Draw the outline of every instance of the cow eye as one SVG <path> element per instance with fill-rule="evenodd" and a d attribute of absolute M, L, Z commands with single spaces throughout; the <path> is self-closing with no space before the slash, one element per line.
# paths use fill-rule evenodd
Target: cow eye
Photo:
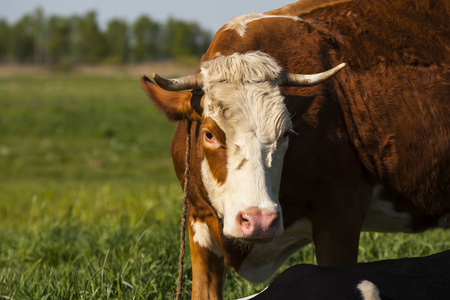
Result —
<path fill-rule="evenodd" d="M 215 139 L 214 135 L 210 132 L 209 131 L 205 132 L 205 134 L 206 140 L 210 141 L 214 141 Z"/>

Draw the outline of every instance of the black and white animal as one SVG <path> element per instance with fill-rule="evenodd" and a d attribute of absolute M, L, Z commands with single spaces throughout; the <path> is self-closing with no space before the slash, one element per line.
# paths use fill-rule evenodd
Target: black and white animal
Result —
<path fill-rule="evenodd" d="M 296 265 L 286 270 L 277 278 L 264 291 L 259 294 L 240 299 L 241 300 L 260 300 L 279 299 L 288 300 L 292 299 L 299 300 L 320 300 L 324 299 L 345 300 L 437 300 L 450 299 L 450 249 L 443 252 L 429 256 L 417 258 L 408 258 L 373 262 L 334 267 L 327 267 L 305 264 Z"/>

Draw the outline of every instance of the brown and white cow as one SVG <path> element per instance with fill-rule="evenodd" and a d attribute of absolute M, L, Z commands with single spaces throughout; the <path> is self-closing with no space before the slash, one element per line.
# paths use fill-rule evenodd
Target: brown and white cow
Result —
<path fill-rule="evenodd" d="M 237 17 L 218 31 L 202 61 L 197 75 L 171 80 L 154 75 L 157 85 L 144 76 L 140 82 L 150 98 L 171 119 L 179 123 L 172 141 L 171 150 L 175 171 L 181 183 L 185 181 L 184 175 L 187 129 L 192 137 L 189 178 L 189 231 L 193 278 L 192 299 L 222 298 L 225 267 L 231 267 L 241 276 L 253 282 L 267 281 L 288 257 L 306 244 L 314 242 L 318 265 L 350 264 L 357 261 L 360 230 L 417 232 L 434 227 L 449 227 L 450 211 L 450 30 L 448 25 L 450 6 L 448 1 L 303 0 L 274 11 Z M 304 77 L 298 74 L 322 74 Z"/>

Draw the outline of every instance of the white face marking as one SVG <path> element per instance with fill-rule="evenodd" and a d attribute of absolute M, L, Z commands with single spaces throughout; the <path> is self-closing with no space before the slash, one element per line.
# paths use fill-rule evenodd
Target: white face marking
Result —
<path fill-rule="evenodd" d="M 247 24 L 251 22 L 265 18 L 286 18 L 291 19 L 297 21 L 302 21 L 302 19 L 298 17 L 294 16 L 285 16 L 267 15 L 260 13 L 256 13 L 252 14 L 249 14 L 243 15 L 236 17 L 233 19 L 228 23 L 227 24 L 225 28 L 227 30 L 235 30 L 242 38 L 245 34 L 247 29 Z"/>
<path fill-rule="evenodd" d="M 207 225 L 208 224 L 198 221 L 196 222 L 192 222 L 191 225 L 193 229 L 194 233 L 193 239 L 195 243 L 196 243 L 200 246 L 208 249 L 219 257 L 223 257 L 224 256 L 224 252 L 215 240 L 211 234 Z"/>
<path fill-rule="evenodd" d="M 310 220 L 306 218 L 302 218 L 294 223 L 291 227 L 287 228 L 281 236 L 275 238 L 272 242 L 265 244 L 256 244 L 254 247 L 244 260 L 237 272 L 240 276 L 251 282 L 260 283 L 269 280 L 289 257 L 299 249 L 312 242 L 312 224 Z"/>
<path fill-rule="evenodd" d="M 378 288 L 377 289 L 376 285 L 369 281 L 365 280 L 362 280 L 357 286 L 357 290 L 358 288 L 360 292 L 362 297 L 362 300 L 381 300 Z"/>
<path fill-rule="evenodd" d="M 412 232 L 411 227 L 411 216 L 405 212 L 397 212 L 392 202 L 383 197 L 383 188 L 380 186 L 376 186 L 373 193 L 371 203 L 366 215 L 363 225 L 363 231 L 390 232 Z"/>
<path fill-rule="evenodd" d="M 290 131 L 292 126 L 289 115 L 278 87 L 273 81 L 258 82 L 259 78 L 265 79 L 269 76 L 276 77 L 280 69 L 273 60 L 263 53 L 252 53 L 218 58 L 208 63 L 202 67 L 205 84 L 204 112 L 205 116 L 213 119 L 226 135 L 227 177 L 225 183 L 219 183 L 212 174 L 208 162 L 204 160 L 201 165 L 202 179 L 211 202 L 220 217 L 224 222 L 223 231 L 226 236 L 238 238 L 245 236 L 242 230 L 238 225 L 237 218 L 239 213 L 254 209 L 270 213 L 281 213 L 278 198 L 283 160 L 288 146 L 288 139 L 284 133 Z M 281 234 L 283 229 L 281 225 L 276 234 Z M 221 67 L 226 69 L 221 76 L 220 72 Z M 240 66 L 234 70 L 233 64 Z"/>

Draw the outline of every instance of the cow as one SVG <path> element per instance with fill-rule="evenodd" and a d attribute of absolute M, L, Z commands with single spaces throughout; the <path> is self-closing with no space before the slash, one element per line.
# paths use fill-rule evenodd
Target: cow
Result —
<path fill-rule="evenodd" d="M 182 186 L 189 179 L 187 198 L 189 211 L 187 219 L 192 266 L 192 299 L 222 299 L 224 276 L 227 266 L 252 283 L 268 281 L 288 257 L 307 244 L 314 243 L 317 262 L 321 267 L 357 263 L 360 231 L 399 232 L 420 232 L 430 228 L 450 226 L 450 54 L 449 2 L 444 0 L 302 0 L 273 11 L 236 17 L 218 30 L 202 59 L 197 74 L 168 80 L 153 73 L 155 83 L 145 76 L 140 79 L 144 91 L 169 120 L 178 122 L 170 148 L 175 172 Z M 190 166 L 185 179 L 186 153 L 188 149 Z"/>
<path fill-rule="evenodd" d="M 266 300 L 273 299 L 320 300 L 324 299 L 345 300 L 387 300 L 391 299 L 402 300 L 435 300 L 450 299 L 450 249 L 443 252 L 425 257 L 396 259 L 340 266 L 328 267 L 304 264 L 296 265 L 287 269 L 282 273 L 264 290 L 259 294 L 239 299 L 240 300 Z"/>

